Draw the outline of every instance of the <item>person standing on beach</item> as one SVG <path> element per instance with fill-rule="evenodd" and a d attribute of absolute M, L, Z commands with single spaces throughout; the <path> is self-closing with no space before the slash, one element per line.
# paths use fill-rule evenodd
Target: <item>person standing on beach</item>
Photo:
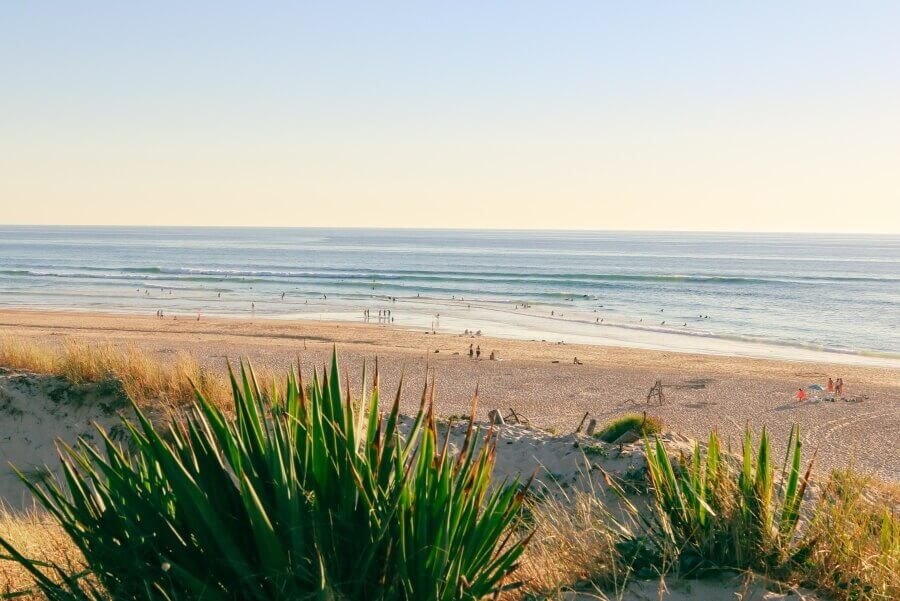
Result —
<path fill-rule="evenodd" d="M 833 380 L 830 376 L 827 381 L 826 390 L 827 392 L 832 393 L 835 391 L 835 385 Z"/>
<path fill-rule="evenodd" d="M 798 402 L 802 402 L 806 399 L 807 395 L 807 394 L 801 387 L 794 396 L 797 398 Z"/>
<path fill-rule="evenodd" d="M 473 344 L 470 344 L 469 347 L 468 351 L 468 355 L 471 359 L 474 355 L 474 353 Z"/>
<path fill-rule="evenodd" d="M 480 349 L 480 345 L 476 347 L 476 359 L 480 359 L 481 350 Z"/>

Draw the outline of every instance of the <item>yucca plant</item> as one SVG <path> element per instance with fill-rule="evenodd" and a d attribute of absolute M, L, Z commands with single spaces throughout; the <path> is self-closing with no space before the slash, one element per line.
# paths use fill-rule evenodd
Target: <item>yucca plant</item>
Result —
<path fill-rule="evenodd" d="M 234 400 L 233 420 L 200 394 L 185 419 L 173 419 L 163 434 L 134 406 L 138 423 L 124 422 L 131 435 L 129 451 L 101 431 L 102 451 L 82 440 L 74 447 L 60 445 L 63 482 L 25 483 L 81 550 L 88 569 L 78 573 L 29 560 L 1 538 L 0 545 L 33 574 L 38 588 L 50 599 L 342 599 L 477 600 L 516 584 L 507 582 L 527 541 L 513 529 L 524 495 L 518 483 L 491 485 L 495 440 L 490 430 L 481 444 L 474 423 L 476 394 L 465 440 L 455 457 L 449 454 L 449 430 L 441 446 L 433 417 L 434 386 L 426 383 L 419 410 L 408 432 L 400 436 L 399 390 L 386 417 L 380 407 L 377 367 L 371 394 L 363 390 L 360 407 L 352 400 L 348 384 L 342 394 L 336 353 L 329 372 L 315 373 L 310 386 L 305 386 L 299 368 L 288 375 L 283 395 L 275 388 L 263 395 L 249 364 L 241 366 L 239 379 L 229 370 Z"/>
<path fill-rule="evenodd" d="M 682 570 L 688 573 L 718 568 L 780 568 L 801 550 L 794 546 L 801 510 L 815 457 L 801 478 L 801 446 L 799 427 L 795 425 L 791 431 L 781 477 L 776 488 L 769 438 L 764 427 L 755 453 L 749 427 L 744 435 L 742 465 L 738 471 L 722 455 L 721 443 L 715 431 L 711 432 L 704 459 L 698 443 L 690 461 L 683 458 L 674 465 L 660 440 L 645 439 L 648 471 L 654 493 L 654 511 L 648 523 L 658 546 L 670 555 L 677 556 Z"/>

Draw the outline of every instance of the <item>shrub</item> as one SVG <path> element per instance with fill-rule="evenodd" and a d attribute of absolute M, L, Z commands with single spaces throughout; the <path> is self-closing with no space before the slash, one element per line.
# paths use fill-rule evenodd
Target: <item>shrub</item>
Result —
<path fill-rule="evenodd" d="M 490 486 L 496 439 L 490 430 L 480 445 L 474 426 L 474 404 L 465 441 L 456 457 L 449 454 L 447 437 L 440 445 L 433 417 L 433 390 L 426 385 L 419 411 L 405 439 L 398 432 L 400 390 L 386 418 L 380 410 L 377 373 L 371 395 L 362 394 L 366 411 L 355 407 L 348 390 L 342 395 L 336 354 L 329 373 L 315 374 L 308 394 L 299 373 L 289 373 L 283 395 L 275 388 L 263 395 L 249 364 L 238 378 L 230 371 L 235 420 L 200 394 L 185 420 L 173 420 L 165 436 L 136 408 L 138 424 L 126 423 L 135 451 L 128 453 L 101 430 L 104 446 L 101 451 L 82 440 L 74 448 L 63 445 L 60 454 L 65 483 L 26 484 L 81 551 L 88 569 L 74 573 L 61 564 L 32 561 L 1 537 L 0 545 L 33 576 L 41 592 L 52 600 L 91 599 L 342 599 L 475 600 L 517 585 L 506 582 L 527 542 L 512 531 L 524 494 L 518 484 Z"/>
<path fill-rule="evenodd" d="M 615 419 L 605 426 L 601 431 L 597 432 L 594 436 L 605 442 L 613 442 L 621 436 L 629 431 L 633 431 L 640 435 L 641 434 L 652 435 L 661 432 L 664 426 L 663 422 L 659 418 L 645 414 L 629 413 Z"/>

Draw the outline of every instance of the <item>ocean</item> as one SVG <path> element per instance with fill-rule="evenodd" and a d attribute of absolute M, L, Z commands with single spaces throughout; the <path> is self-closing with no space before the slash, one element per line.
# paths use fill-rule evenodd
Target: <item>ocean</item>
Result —
<path fill-rule="evenodd" d="M 478 331 L 490 336 L 790 359 L 815 359 L 900 367 L 900 236 L 864 235 L 434 230 L 247 228 L 0 226 L 0 307 L 61 310 L 67 309 L 190 316 L 366 321 L 401 328 L 424 328 L 447 332 Z"/>

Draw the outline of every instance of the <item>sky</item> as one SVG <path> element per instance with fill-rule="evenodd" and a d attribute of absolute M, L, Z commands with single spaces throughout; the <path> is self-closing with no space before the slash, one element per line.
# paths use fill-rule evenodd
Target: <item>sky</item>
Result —
<path fill-rule="evenodd" d="M 0 224 L 252 225 L 725 231 L 900 232 L 900 2 L 327 2 L 102 2 L 52 3 L 9 0 L 0 4 Z"/>

